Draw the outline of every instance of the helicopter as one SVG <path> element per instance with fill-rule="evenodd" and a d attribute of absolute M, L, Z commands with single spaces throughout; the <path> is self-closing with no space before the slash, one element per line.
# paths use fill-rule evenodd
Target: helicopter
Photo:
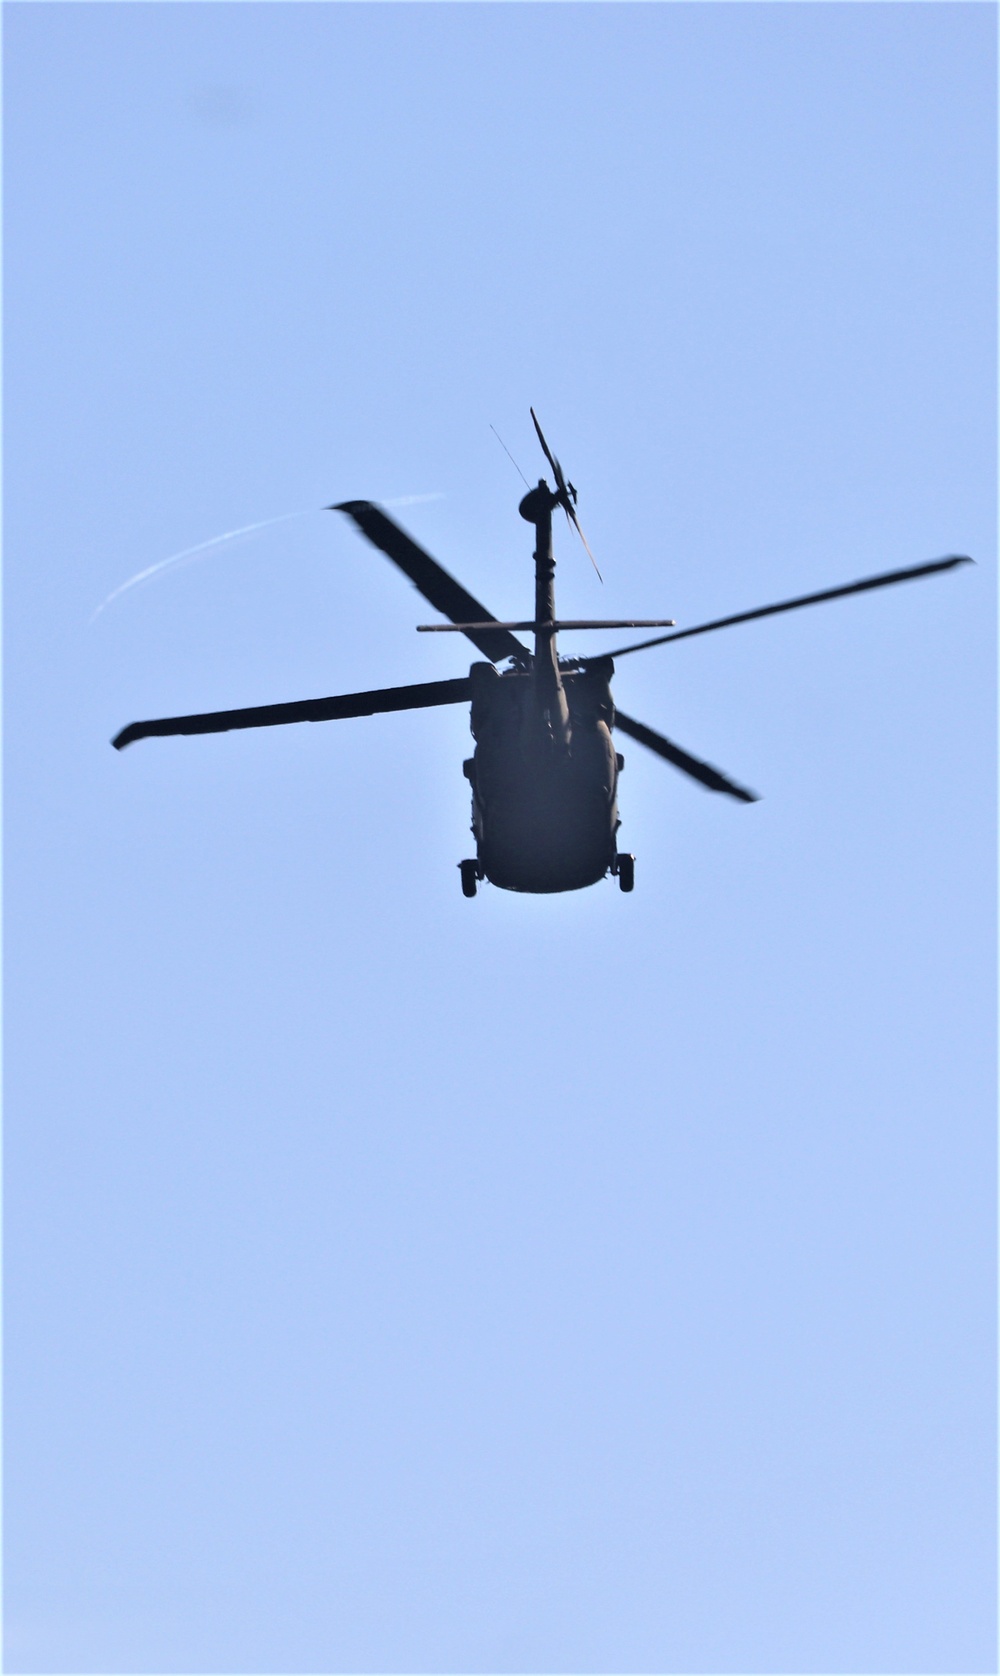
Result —
<path fill-rule="evenodd" d="M 631 738 L 707 788 L 744 803 L 758 801 L 755 793 L 615 706 L 610 689 L 616 658 L 761 618 L 953 569 L 972 560 L 955 554 L 677 630 L 673 619 L 559 620 L 555 609 L 552 513 L 560 507 L 598 569 L 576 514 L 577 492 L 549 447 L 533 408 L 530 415 L 556 486 L 541 478 L 520 500 L 519 515 L 534 527 L 535 603 L 531 620 L 500 622 L 375 503 L 363 500 L 339 502 L 323 510 L 340 512 L 407 576 L 424 598 L 448 622 L 419 625 L 419 632 L 462 633 L 483 656 L 463 677 L 317 699 L 134 722 L 111 740 L 118 751 L 139 739 L 338 719 L 454 704 L 469 704 L 474 750 L 462 767 L 472 791 L 472 826 L 477 856 L 458 863 L 463 894 L 473 898 L 482 880 L 511 891 L 545 895 L 588 887 L 611 875 L 624 893 L 633 891 L 635 857 L 618 849 L 618 778 L 625 763 L 612 738 L 615 730 Z M 562 656 L 556 643 L 560 631 L 666 628 L 676 630 L 592 656 Z M 531 632 L 533 649 L 516 636 Z"/>

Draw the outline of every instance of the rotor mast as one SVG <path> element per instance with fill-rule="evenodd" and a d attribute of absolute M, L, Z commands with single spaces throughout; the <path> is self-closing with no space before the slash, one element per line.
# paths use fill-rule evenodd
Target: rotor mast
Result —
<path fill-rule="evenodd" d="M 535 603 L 533 676 L 540 709 L 547 714 L 553 737 L 568 746 L 570 737 L 568 705 L 560 673 L 556 648 L 554 581 L 555 565 L 552 538 L 552 510 L 559 502 L 543 478 L 519 503 L 520 516 L 535 526 Z"/>

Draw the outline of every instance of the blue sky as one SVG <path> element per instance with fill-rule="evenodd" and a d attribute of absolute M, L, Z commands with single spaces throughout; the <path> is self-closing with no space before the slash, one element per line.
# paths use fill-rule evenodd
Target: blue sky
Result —
<path fill-rule="evenodd" d="M 995 1665 L 995 9 L 984 5 L 193 5 L 5 7 L 6 1190 L 6 1665 L 13 1671 L 962 1671 Z M 531 610 L 530 532 L 515 512 L 523 486 L 488 428 L 494 424 L 529 478 L 541 470 L 529 402 L 580 491 L 579 512 L 605 578 L 557 531 L 562 614 L 703 619 L 957 551 L 976 568 L 623 660 L 614 687 L 623 707 L 762 794 L 751 808 L 708 794 L 626 740 L 620 804 L 638 882 L 547 899 L 458 890 L 468 838 L 467 715 L 458 709 L 109 749 L 110 735 L 135 718 L 292 699 L 465 673 L 463 642 L 413 633 L 427 606 L 326 504 L 413 496 L 400 521 L 501 618 Z M 96 606 L 132 574 L 222 532 L 299 511 L 283 522 Z"/>

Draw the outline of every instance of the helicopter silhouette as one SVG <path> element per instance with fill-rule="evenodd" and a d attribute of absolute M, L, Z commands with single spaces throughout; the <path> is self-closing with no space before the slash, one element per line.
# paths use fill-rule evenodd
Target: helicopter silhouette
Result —
<path fill-rule="evenodd" d="M 375 503 L 351 500 L 324 509 L 344 513 L 376 548 L 392 560 L 447 622 L 420 626 L 420 632 L 462 632 L 484 657 L 464 677 L 318 699 L 143 721 L 124 727 L 111 742 L 118 751 L 140 739 L 329 720 L 462 703 L 470 704 L 474 753 L 462 766 L 472 789 L 472 827 L 477 857 L 459 862 L 463 894 L 472 898 L 483 879 L 511 891 L 541 894 L 581 889 L 611 874 L 625 893 L 634 889 L 634 855 L 618 851 L 617 785 L 624 764 L 611 735 L 617 729 L 708 788 L 749 804 L 757 795 L 615 706 L 610 690 L 615 658 L 772 615 L 942 572 L 973 561 L 959 554 L 878 575 L 646 639 L 595 656 L 564 657 L 556 649 L 560 631 L 675 627 L 673 620 L 558 620 L 555 608 L 552 512 L 561 507 L 596 565 L 576 514 L 577 490 L 566 479 L 531 408 L 535 430 L 556 483 L 553 490 L 543 478 L 520 500 L 519 514 L 535 528 L 535 610 L 531 620 L 501 623 Z M 520 631 L 534 634 L 533 651 L 516 637 Z"/>

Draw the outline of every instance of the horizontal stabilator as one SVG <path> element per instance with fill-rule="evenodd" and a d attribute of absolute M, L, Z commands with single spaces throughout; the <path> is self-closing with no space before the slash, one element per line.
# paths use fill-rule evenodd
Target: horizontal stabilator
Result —
<path fill-rule="evenodd" d="M 417 632 L 456 632 L 469 633 L 487 629 L 502 629 L 510 631 L 525 631 L 548 632 L 658 627 L 674 627 L 676 621 L 672 619 L 644 620 L 639 619 L 623 620 L 560 620 L 538 621 L 528 620 L 504 623 L 488 622 L 418 625 Z"/>

